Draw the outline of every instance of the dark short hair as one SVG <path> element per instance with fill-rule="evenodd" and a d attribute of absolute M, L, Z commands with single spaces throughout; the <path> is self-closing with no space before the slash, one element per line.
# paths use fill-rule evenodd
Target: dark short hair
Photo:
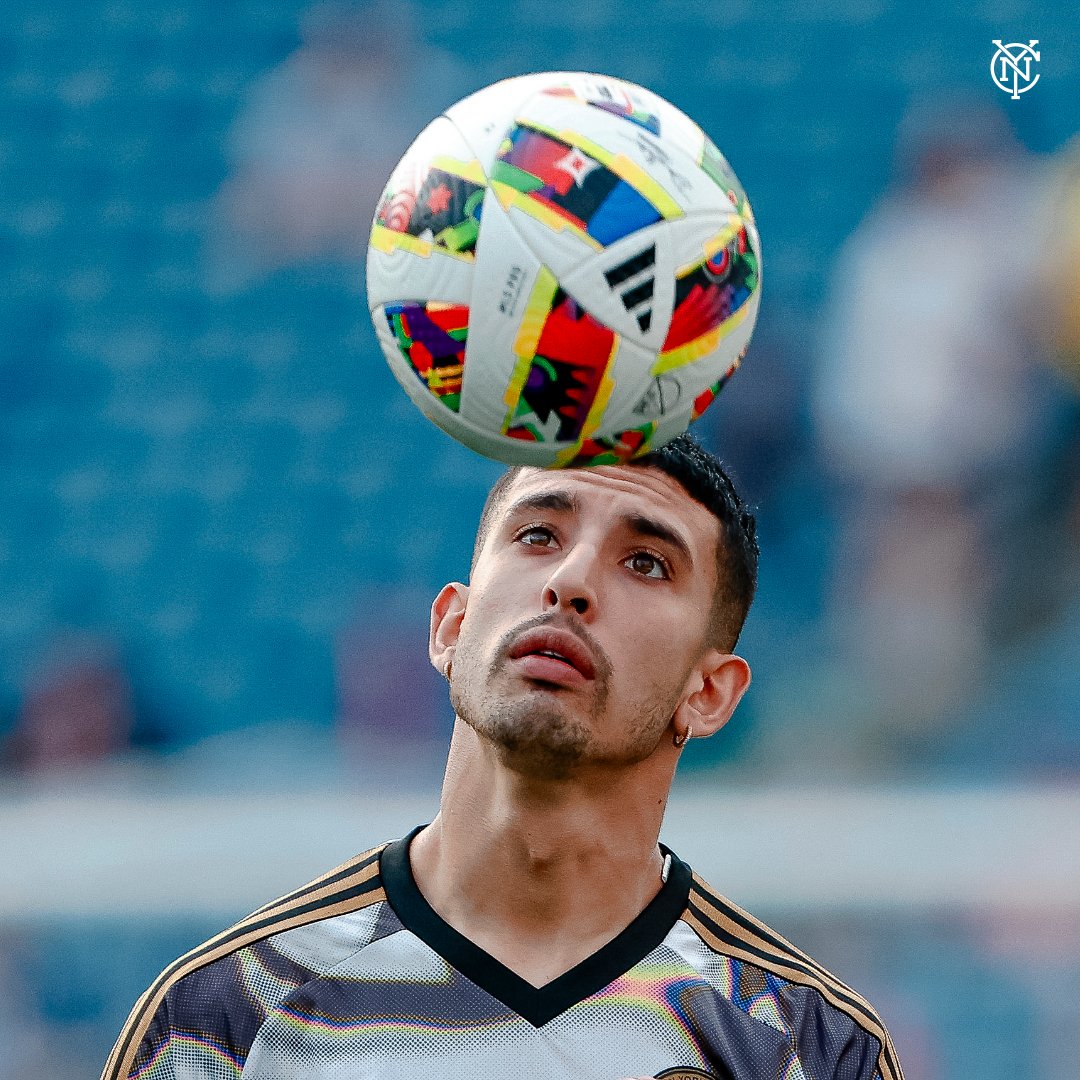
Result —
<path fill-rule="evenodd" d="M 719 521 L 716 555 L 717 580 L 709 620 L 710 637 L 713 644 L 729 653 L 735 647 L 756 591 L 759 554 L 755 517 L 741 497 L 719 460 L 686 432 L 662 446 L 628 462 L 625 467 L 653 467 L 675 479 L 691 497 L 706 507 Z M 514 466 L 501 475 L 490 490 L 482 510 L 473 551 L 471 569 L 475 565 L 503 496 L 523 466 Z"/>

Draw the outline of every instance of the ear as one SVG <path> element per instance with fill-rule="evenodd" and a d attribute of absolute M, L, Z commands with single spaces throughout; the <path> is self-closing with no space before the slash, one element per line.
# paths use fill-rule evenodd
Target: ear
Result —
<path fill-rule="evenodd" d="M 469 587 L 456 581 L 444 586 L 432 603 L 429 636 L 429 659 L 436 671 L 444 675 L 455 651 L 466 606 Z"/>
<path fill-rule="evenodd" d="M 688 688 L 690 692 L 676 710 L 672 720 L 675 735 L 683 737 L 690 732 L 694 738 L 712 735 L 726 724 L 750 684 L 751 672 L 748 663 L 739 656 L 708 650 L 692 674 Z"/>

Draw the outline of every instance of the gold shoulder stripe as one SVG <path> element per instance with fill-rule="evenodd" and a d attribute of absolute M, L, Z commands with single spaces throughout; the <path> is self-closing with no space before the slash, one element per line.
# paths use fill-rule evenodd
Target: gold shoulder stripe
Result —
<path fill-rule="evenodd" d="M 727 955 L 733 956 L 778 975 L 787 980 L 820 990 L 833 1005 L 852 1017 L 860 1026 L 876 1035 L 875 1015 L 869 1006 L 863 1007 L 857 1003 L 859 999 L 843 984 L 837 980 L 824 978 L 817 972 L 809 969 L 793 955 L 771 951 L 726 928 L 722 919 L 718 922 L 715 916 L 706 915 L 702 907 L 692 901 L 686 910 L 693 917 L 695 930 L 707 936 L 707 943 L 713 948 Z"/>
<path fill-rule="evenodd" d="M 706 906 L 712 908 L 732 925 L 737 937 L 741 931 L 749 942 L 759 941 L 765 950 L 772 949 L 783 957 L 790 957 L 790 963 L 803 967 L 809 974 L 816 973 L 820 981 L 830 986 L 840 999 L 848 1003 L 847 1012 L 866 1030 L 870 1031 L 881 1043 L 882 1053 L 896 1076 L 902 1076 L 896 1053 L 887 1031 L 872 1005 L 821 965 L 793 945 L 771 928 L 726 898 L 715 892 L 704 882 L 699 882 L 700 887 L 695 890 L 704 900 Z"/>
<path fill-rule="evenodd" d="M 882 1047 L 882 1053 L 896 1078 L 902 1075 L 889 1035 L 873 1007 L 864 999 L 824 968 L 769 927 L 715 891 L 695 875 L 690 904 L 698 909 L 720 934 L 720 941 L 742 941 L 747 945 L 759 964 L 773 957 L 789 968 L 793 966 L 802 971 L 813 980 L 806 985 L 820 984 L 822 988 L 828 987 L 839 1000 L 837 1004 L 865 1029 L 875 1035 Z M 882 1072 L 885 1080 L 889 1080 L 889 1073 Z"/>
<path fill-rule="evenodd" d="M 816 990 L 825 1000 L 851 1017 L 861 1027 L 877 1040 L 881 1048 L 878 1058 L 878 1066 L 883 1080 L 904 1080 L 890 1042 L 883 1026 L 872 1024 L 856 1013 L 819 978 L 809 974 L 800 967 L 791 967 L 777 960 L 770 960 L 759 953 L 723 937 L 718 936 L 696 915 L 694 907 L 690 905 L 682 917 L 709 946 L 724 954 L 751 964 L 777 975 L 792 983 Z"/>
<path fill-rule="evenodd" d="M 267 914 L 278 908 L 291 905 L 310 895 L 323 890 L 327 887 L 346 880 L 353 875 L 361 874 L 370 864 L 377 863 L 382 850 L 385 844 L 358 855 L 290 893 L 271 901 L 257 909 L 245 918 L 245 922 L 258 916 Z"/>
<path fill-rule="evenodd" d="M 881 1048 L 878 1063 L 883 1080 L 904 1080 L 891 1038 L 873 1007 L 849 987 L 765 925 L 715 892 L 696 876 L 684 918 L 709 946 L 720 952 L 760 967 L 792 982 L 817 990 L 830 1003 L 845 1013 L 878 1041 Z"/>
<path fill-rule="evenodd" d="M 134 1005 L 106 1063 L 100 1080 L 127 1080 L 140 1044 L 159 1006 L 171 987 L 187 975 L 257 941 L 299 926 L 349 913 L 386 899 L 379 875 L 379 855 L 385 844 L 353 859 L 306 886 L 268 904 L 181 957 L 165 969 Z"/>
<path fill-rule="evenodd" d="M 871 1016 L 874 1011 L 871 1005 L 839 980 L 815 960 L 768 926 L 721 894 L 695 875 L 691 891 L 696 894 L 696 902 L 708 913 L 725 917 L 734 924 L 736 934 L 742 933 L 749 940 L 756 939 L 798 960 L 826 980 L 830 980 L 854 1000 L 859 1002 Z"/>

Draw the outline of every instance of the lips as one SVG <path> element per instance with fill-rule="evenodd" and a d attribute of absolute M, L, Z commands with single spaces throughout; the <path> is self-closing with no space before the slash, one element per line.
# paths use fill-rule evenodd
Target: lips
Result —
<path fill-rule="evenodd" d="M 515 641 L 509 651 L 509 659 L 522 659 L 528 657 L 542 657 L 549 665 L 536 664 L 538 672 L 550 666 L 556 673 L 559 669 L 553 665 L 569 666 L 584 678 L 591 680 L 595 675 L 595 665 L 589 650 L 579 638 L 571 632 L 551 627 L 544 627 L 528 631 Z"/>

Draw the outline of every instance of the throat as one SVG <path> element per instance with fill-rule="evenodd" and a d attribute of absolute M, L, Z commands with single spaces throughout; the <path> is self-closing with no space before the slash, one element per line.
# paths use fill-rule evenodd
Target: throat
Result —
<path fill-rule="evenodd" d="M 494 919 L 477 919 L 478 906 L 462 907 L 456 904 L 457 893 L 441 894 L 438 882 L 425 877 L 424 837 L 435 829 L 432 825 L 386 847 L 380 859 L 380 871 L 388 902 L 406 930 L 412 933 L 456 970 L 537 1028 L 603 989 L 647 958 L 667 937 L 687 908 L 692 880 L 690 868 L 673 858 L 667 882 L 661 888 L 659 851 L 649 887 L 656 895 L 636 914 L 609 912 L 607 923 L 552 919 L 545 924 L 534 921 L 522 928 L 514 918 L 516 907 L 507 910 L 496 904 Z M 476 874 L 474 884 L 500 886 L 490 875 Z M 589 897 L 587 881 L 578 886 Z"/>
<path fill-rule="evenodd" d="M 484 926 L 476 929 L 475 934 L 470 936 L 478 947 L 535 989 L 543 987 L 572 971 L 613 941 L 625 927 L 606 933 L 595 933 L 588 935 L 563 932 L 558 935 L 545 934 L 529 938 L 498 932 L 496 927 Z"/>
<path fill-rule="evenodd" d="M 432 908 L 447 924 L 533 987 L 541 987 L 576 967 L 618 937 L 643 912 L 662 889 L 669 864 L 655 847 L 645 856 L 619 858 L 601 845 L 567 849 L 541 842 L 531 844 L 519 836 L 519 844 L 510 847 L 476 844 L 473 851 L 480 859 L 446 860 L 441 853 L 430 863 L 429 829 L 414 841 L 412 863 L 418 886 Z"/>
<path fill-rule="evenodd" d="M 611 895 L 606 903 L 601 897 L 609 890 L 591 887 L 587 876 L 575 881 L 550 905 L 540 898 L 517 908 L 510 919 L 496 920 L 489 915 L 473 920 L 468 935 L 486 952 L 534 987 L 542 987 L 574 969 L 616 939 L 649 905 L 666 883 L 672 860 L 669 853 L 661 861 L 661 867 L 640 892 L 638 899 L 622 905 Z M 562 903 L 568 893 L 585 903 Z M 628 900 L 631 892 L 624 883 L 622 898 Z"/>

